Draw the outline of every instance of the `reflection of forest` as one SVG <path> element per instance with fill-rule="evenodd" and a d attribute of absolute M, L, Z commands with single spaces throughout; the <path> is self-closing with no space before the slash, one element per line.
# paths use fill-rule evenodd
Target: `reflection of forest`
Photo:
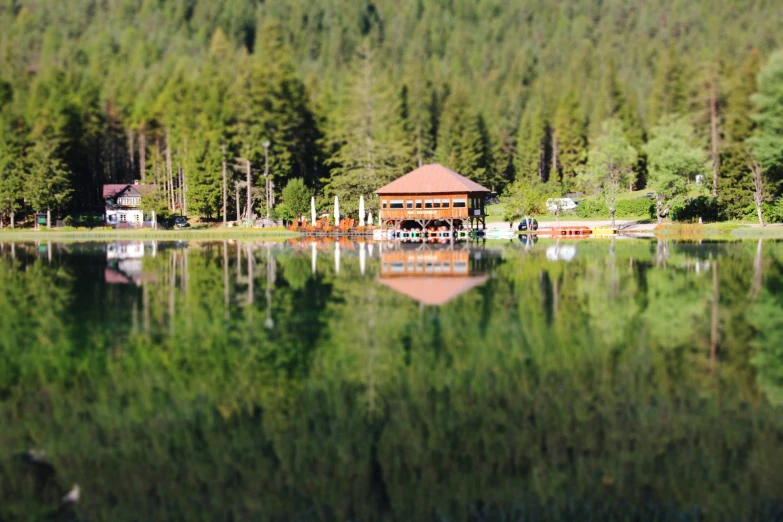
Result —
<path fill-rule="evenodd" d="M 40 519 L 54 511 L 58 498 L 76 482 L 84 494 L 75 514 L 89 520 L 289 520 L 564 520 L 773 519 L 783 506 L 783 415 L 783 244 L 742 243 L 693 244 L 598 240 L 579 243 L 572 261 L 548 261 L 546 240 L 529 249 L 510 243 L 491 259 L 484 283 L 436 307 L 426 307 L 379 283 L 385 250 L 341 245 L 337 270 L 335 245 L 284 245 L 223 242 L 176 248 L 161 244 L 155 257 L 145 255 L 143 271 L 155 275 L 137 286 L 105 284 L 105 250 L 89 245 L 60 245 L 44 256 L 34 244 L 0 244 L 0 520 Z M 42 478 L 17 457 L 30 448 L 45 449 L 57 474 Z"/>

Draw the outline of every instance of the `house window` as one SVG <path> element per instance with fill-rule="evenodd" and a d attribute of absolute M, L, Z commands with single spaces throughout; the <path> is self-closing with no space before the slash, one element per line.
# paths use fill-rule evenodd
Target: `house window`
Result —
<path fill-rule="evenodd" d="M 453 202 L 453 207 L 456 208 L 465 208 L 466 206 L 466 199 L 462 198 L 458 198 L 460 199 L 454 199 Z"/>
<path fill-rule="evenodd" d="M 135 206 L 139 205 L 140 201 L 140 197 L 122 197 L 118 198 L 118 204 L 124 206 Z"/>
<path fill-rule="evenodd" d="M 417 209 L 421 209 L 422 207 L 422 201 L 421 199 L 417 199 L 416 201 L 415 199 L 415 208 Z"/>
<path fill-rule="evenodd" d="M 125 213 L 120 213 L 119 215 L 119 219 L 121 223 L 123 223 L 127 222 L 127 217 Z"/>
<path fill-rule="evenodd" d="M 390 200 L 390 208 L 393 209 L 402 209 L 403 207 L 403 200 Z"/>
<path fill-rule="evenodd" d="M 387 200 L 382 200 L 382 208 L 385 209 L 387 208 Z"/>
<path fill-rule="evenodd" d="M 412 209 L 413 207 L 413 200 L 407 200 L 406 203 L 406 208 L 408 209 Z"/>
<path fill-rule="evenodd" d="M 446 209 L 450 207 L 450 200 L 448 199 L 442 199 L 441 202 L 441 208 L 442 208 Z"/>
<path fill-rule="evenodd" d="M 433 207 L 436 208 L 440 208 L 441 202 L 441 200 L 439 199 L 434 199 L 434 202 Z"/>
<path fill-rule="evenodd" d="M 433 201 L 430 199 L 426 199 L 424 200 L 425 204 L 425 209 L 429 209 L 433 208 Z"/>

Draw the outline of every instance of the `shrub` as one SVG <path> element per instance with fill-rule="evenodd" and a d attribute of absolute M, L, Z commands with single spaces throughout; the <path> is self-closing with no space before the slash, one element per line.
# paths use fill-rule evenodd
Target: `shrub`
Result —
<path fill-rule="evenodd" d="M 771 223 L 783 223 L 783 196 L 774 202 L 764 203 L 762 210 L 763 216 L 765 220 Z M 755 206 L 753 206 L 753 216 L 755 219 L 756 215 Z"/>
<path fill-rule="evenodd" d="M 615 206 L 615 218 L 630 218 L 651 217 L 655 215 L 654 203 L 650 199 L 642 198 L 618 200 Z M 581 201 L 575 211 L 576 215 L 583 218 L 603 217 L 608 218 L 610 214 L 605 203 L 600 198 L 586 198 Z"/>
<path fill-rule="evenodd" d="M 671 212 L 671 218 L 676 221 L 692 222 L 696 221 L 700 218 L 705 221 L 721 221 L 725 219 L 725 211 L 723 206 L 717 198 L 706 196 L 700 196 L 693 198 L 672 201 Z"/>

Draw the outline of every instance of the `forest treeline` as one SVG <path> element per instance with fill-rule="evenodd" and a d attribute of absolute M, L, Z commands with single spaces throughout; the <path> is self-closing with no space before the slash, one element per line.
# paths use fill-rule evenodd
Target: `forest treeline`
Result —
<path fill-rule="evenodd" d="M 264 213 L 265 158 L 277 200 L 288 180 L 301 177 L 324 205 L 338 194 L 346 211 L 354 210 L 359 197 L 422 163 L 439 162 L 500 193 L 519 193 L 519 185 L 546 183 L 549 191 L 598 193 L 610 185 L 648 187 L 670 196 L 693 192 L 684 187 L 703 174 L 705 193 L 727 218 L 754 216 L 753 167 L 763 176 L 762 204 L 771 205 L 778 194 L 783 162 L 783 55 L 774 51 L 783 44 L 779 29 L 783 8 L 775 0 L 733 0 L 728 2 L 656 0 L 642 3 L 626 0 L 548 2 L 544 0 L 407 0 L 388 2 L 245 0 L 164 2 L 160 0 L 0 0 L 0 211 L 6 223 L 19 213 L 49 209 L 64 213 L 102 209 L 102 184 L 138 181 L 159 185 L 154 204 L 162 209 L 209 217 L 220 216 L 225 198 L 231 215 L 244 198 L 248 178 L 253 188 L 253 211 Z M 602 179 L 599 167 L 618 150 L 624 167 Z"/>

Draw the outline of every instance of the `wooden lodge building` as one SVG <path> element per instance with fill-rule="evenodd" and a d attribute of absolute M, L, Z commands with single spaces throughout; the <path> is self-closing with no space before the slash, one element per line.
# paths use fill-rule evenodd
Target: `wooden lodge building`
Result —
<path fill-rule="evenodd" d="M 377 190 L 380 200 L 379 222 L 382 228 L 392 227 L 396 229 L 409 228 L 427 228 L 431 226 L 447 226 L 454 229 L 465 226 L 486 228 L 485 199 L 492 191 L 475 182 L 439 164 L 428 164 L 420 167 Z"/>

